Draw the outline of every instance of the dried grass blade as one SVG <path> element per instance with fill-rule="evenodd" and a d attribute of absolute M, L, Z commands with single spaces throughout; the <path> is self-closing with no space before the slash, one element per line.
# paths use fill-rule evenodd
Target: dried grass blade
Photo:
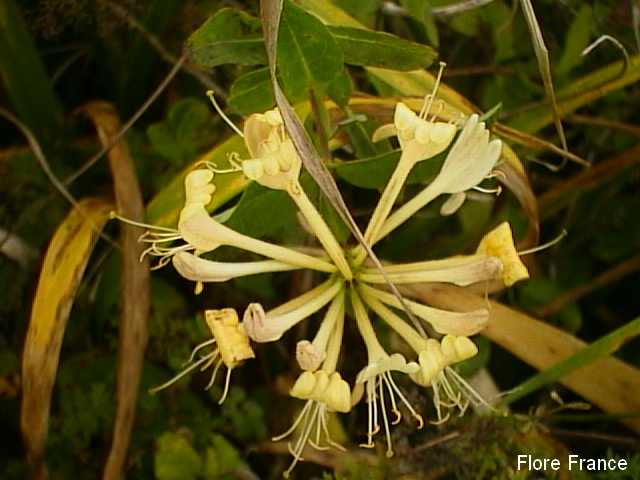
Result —
<path fill-rule="evenodd" d="M 122 224 L 120 228 L 121 258 L 121 311 L 117 379 L 117 408 L 112 443 L 103 475 L 104 480 L 115 480 L 121 478 L 132 431 L 146 344 L 148 335 L 147 324 L 150 308 L 150 274 L 148 261 L 139 262 L 143 247 L 137 240 L 144 230 L 134 226 Z M 134 166 L 127 144 L 121 139 L 108 152 L 109 165 L 113 179 L 117 209 L 120 215 L 138 222 L 144 222 L 144 206 L 140 189 Z M 96 101 L 83 106 L 81 110 L 88 115 L 95 125 L 101 142 L 105 148 L 113 143 L 121 129 L 120 121 L 114 107 L 110 103 Z"/>
<path fill-rule="evenodd" d="M 25 340 L 22 365 L 22 399 L 20 421 L 28 462 L 32 471 L 32 478 L 41 479 L 47 478 L 47 471 L 44 457 L 53 388 L 56 376 L 64 333 L 76 293 L 93 248 L 113 206 L 110 202 L 95 197 L 79 201 L 57 229 L 46 252 L 33 303 L 30 321 Z"/>
<path fill-rule="evenodd" d="M 578 365 L 570 361 L 571 368 L 563 367 L 564 371 L 557 371 L 549 381 L 558 381 L 608 413 L 617 414 L 633 412 L 640 412 L 640 397 L 631 393 L 640 391 L 640 370 L 618 359 L 608 356 L 620 346 L 622 341 L 640 333 L 640 320 L 636 319 L 612 334 L 612 340 L 605 336 L 607 348 L 603 349 L 596 341 L 590 348 L 586 343 L 565 331 L 494 301 L 489 300 L 490 320 L 482 334 L 517 357 L 541 371 L 546 370 L 578 354 L 583 358 Z M 488 306 L 484 296 L 471 293 L 462 288 L 444 284 L 428 285 L 415 285 L 403 292 L 436 307 L 460 311 L 467 311 Z M 640 416 L 621 416 L 620 421 L 636 431 L 640 431 Z"/>
<path fill-rule="evenodd" d="M 556 129 L 561 141 L 562 147 L 567 152 L 568 148 L 555 95 L 550 67 L 549 54 L 530 0 L 521 0 L 521 5 L 532 39 L 534 49 L 538 63 L 539 70 L 543 80 L 545 91 L 552 109 L 553 116 Z"/>

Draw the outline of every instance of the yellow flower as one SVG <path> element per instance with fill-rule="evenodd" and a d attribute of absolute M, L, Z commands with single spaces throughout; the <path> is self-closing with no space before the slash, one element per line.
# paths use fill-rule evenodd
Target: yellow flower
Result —
<path fill-rule="evenodd" d="M 510 286 L 519 281 L 530 278 L 527 268 L 522 262 L 515 247 L 510 226 L 507 222 L 503 222 L 484 236 L 477 248 L 477 253 L 481 255 L 491 256 L 500 259 L 502 266 L 502 280 L 506 286 Z"/>
<path fill-rule="evenodd" d="M 236 310 L 229 308 L 218 310 L 205 310 L 205 320 L 211 332 L 213 338 L 198 345 L 194 348 L 185 368 L 174 377 L 165 383 L 149 391 L 155 393 L 168 387 L 190 372 L 197 368 L 203 371 L 215 365 L 210 380 L 205 389 L 209 389 L 214 384 L 218 371 L 223 364 L 227 367 L 227 373 L 223 393 L 219 401 L 222 405 L 229 391 L 231 373 L 233 369 L 248 359 L 256 358 L 243 325 L 239 322 Z M 195 358 L 198 352 L 208 347 L 212 347 L 211 351 L 197 360 Z"/>

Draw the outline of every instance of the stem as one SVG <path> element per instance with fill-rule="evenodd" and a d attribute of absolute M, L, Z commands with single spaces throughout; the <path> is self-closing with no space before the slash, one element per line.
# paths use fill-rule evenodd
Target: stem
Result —
<path fill-rule="evenodd" d="M 329 256 L 331 258 L 346 280 L 351 280 L 353 277 L 350 267 L 344 255 L 344 252 L 326 223 L 313 204 L 309 199 L 299 183 L 296 182 L 295 188 L 288 189 L 289 195 L 295 202 L 309 224 L 311 228 Z"/>

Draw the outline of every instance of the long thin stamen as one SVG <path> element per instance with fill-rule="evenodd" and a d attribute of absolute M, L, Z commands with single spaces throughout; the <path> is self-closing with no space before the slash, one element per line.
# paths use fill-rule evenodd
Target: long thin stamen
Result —
<path fill-rule="evenodd" d="M 384 426 L 387 445 L 387 450 L 386 454 L 387 458 L 391 458 L 394 454 L 392 447 L 392 443 L 389 426 L 384 399 L 384 386 L 382 385 L 382 381 L 379 381 L 379 391 L 382 414 Z"/>
<path fill-rule="evenodd" d="M 425 108 L 425 102 L 423 102 L 423 106 L 420 112 L 419 117 L 423 119 L 427 117 L 429 113 L 431 108 L 440 83 L 444 68 L 446 67 L 446 63 L 441 61 L 439 64 L 439 70 L 433 90 L 429 97 L 429 101 Z"/>
<path fill-rule="evenodd" d="M 206 92 L 214 107 L 217 112 L 230 127 L 239 135 L 244 138 L 244 134 L 227 116 L 220 107 L 215 99 L 214 92 L 210 90 Z"/>
<path fill-rule="evenodd" d="M 562 239 L 568 235 L 568 231 L 565 229 L 563 229 L 560 234 L 553 239 L 541 245 L 528 249 L 518 252 L 518 255 L 521 256 L 526 255 L 544 250 L 553 246 L 560 242 Z"/>
<path fill-rule="evenodd" d="M 276 436 L 272 437 L 272 441 L 279 441 L 285 438 L 293 433 L 296 429 L 310 407 L 314 400 L 308 400 L 293 424 L 288 430 L 281 434 Z"/>
<path fill-rule="evenodd" d="M 227 396 L 229 390 L 230 380 L 232 369 L 233 368 L 228 368 L 225 380 L 225 383 L 223 393 L 218 403 L 221 405 L 225 400 Z"/>
<path fill-rule="evenodd" d="M 215 380 L 217 376 L 218 371 L 222 365 L 224 360 L 220 359 L 219 359 L 214 369 L 209 382 L 205 387 L 205 391 L 211 388 L 215 382 Z"/>
<path fill-rule="evenodd" d="M 392 377 L 390 372 L 385 372 L 386 376 L 394 391 L 398 395 L 405 406 L 416 420 L 418 423 L 417 428 L 422 429 L 424 425 L 424 421 L 421 415 L 416 411 L 396 384 Z"/>
<path fill-rule="evenodd" d="M 168 381 L 161 385 L 153 388 L 148 391 L 153 394 L 168 387 L 201 365 L 210 360 L 213 356 L 217 355 L 218 351 L 217 350 L 212 353 L 203 357 L 178 374 Z"/>
<path fill-rule="evenodd" d="M 189 358 L 183 365 L 183 367 L 189 364 L 194 360 L 196 355 L 199 350 L 215 343 L 216 339 L 214 338 L 209 340 L 208 340 L 199 344 L 193 349 Z"/>
<path fill-rule="evenodd" d="M 153 230 L 158 230 L 168 232 L 177 233 L 177 230 L 170 228 L 153 225 L 135 221 L 127 218 L 120 215 L 115 211 L 111 211 L 108 216 L 112 219 L 116 219 L 124 223 L 134 226 L 146 229 Z"/>

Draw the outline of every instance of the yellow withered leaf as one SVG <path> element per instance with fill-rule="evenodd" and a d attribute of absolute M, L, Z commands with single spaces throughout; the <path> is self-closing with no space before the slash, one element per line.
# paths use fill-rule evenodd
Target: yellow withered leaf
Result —
<path fill-rule="evenodd" d="M 24 347 L 22 367 L 22 383 L 21 429 L 27 451 L 27 457 L 36 478 L 45 478 L 44 451 L 47 434 L 52 392 L 57 370 L 63 335 L 75 296 L 89 258 L 101 230 L 108 219 L 113 206 L 111 202 L 98 198 L 88 198 L 79 202 L 57 229 L 48 247 L 42 267 L 33 303 L 30 321 Z"/>

